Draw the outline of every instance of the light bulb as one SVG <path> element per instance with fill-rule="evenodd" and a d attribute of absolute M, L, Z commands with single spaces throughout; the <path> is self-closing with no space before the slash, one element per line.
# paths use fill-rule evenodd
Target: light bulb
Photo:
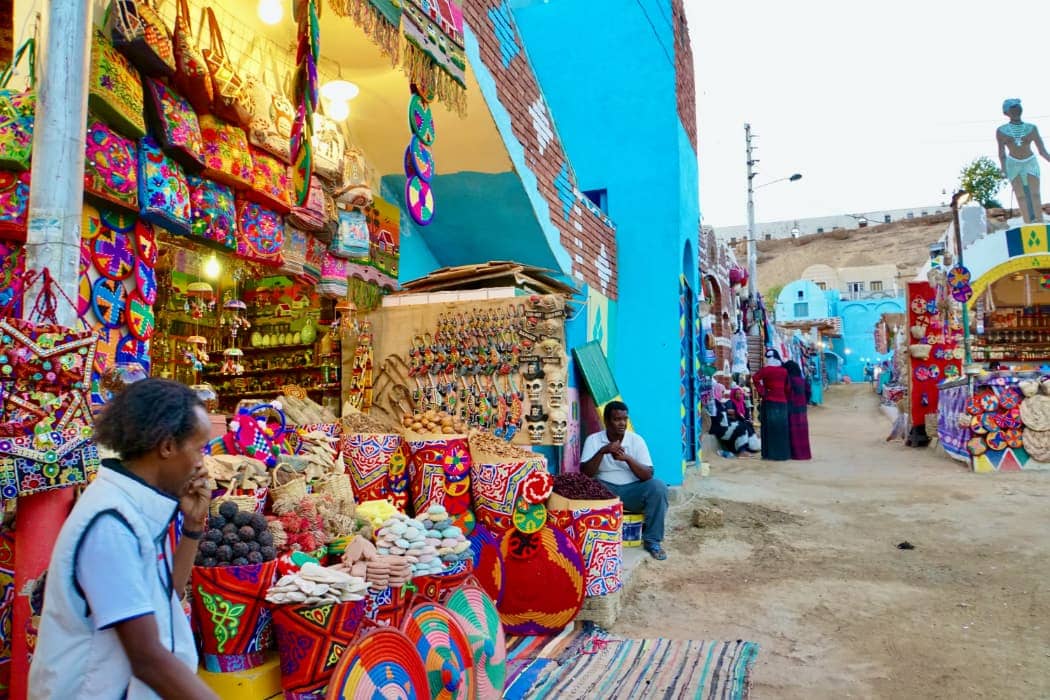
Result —
<path fill-rule="evenodd" d="M 204 275 L 210 279 L 217 279 L 221 273 L 221 266 L 216 256 L 213 253 L 206 261 L 204 267 Z"/>
<path fill-rule="evenodd" d="M 258 14 L 262 22 L 269 25 L 275 25 L 281 22 L 283 18 L 284 10 L 281 0 L 259 0 L 258 9 Z"/>
<path fill-rule="evenodd" d="M 325 110 L 325 114 L 330 118 L 336 121 L 344 121 L 350 116 L 350 106 L 348 102 L 341 100 L 333 100 L 326 103 Z"/>

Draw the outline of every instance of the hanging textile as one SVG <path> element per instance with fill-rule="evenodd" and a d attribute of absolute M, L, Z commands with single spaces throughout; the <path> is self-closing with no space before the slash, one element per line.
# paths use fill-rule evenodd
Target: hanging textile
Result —
<path fill-rule="evenodd" d="M 331 0 L 332 9 L 338 15 L 351 18 L 390 59 L 392 66 L 396 64 L 399 57 L 400 29 L 402 12 L 401 3 L 394 0 Z"/>
<path fill-rule="evenodd" d="M 402 27 L 407 43 L 402 65 L 412 84 L 430 99 L 436 99 L 462 116 L 466 110 L 465 75 L 466 61 L 463 34 L 462 0 L 401 0 L 404 7 Z"/>
<path fill-rule="evenodd" d="M 370 258 L 372 266 L 396 280 L 399 272 L 399 223 L 400 211 L 397 206 L 376 196 L 371 207 L 366 212 L 370 238 Z"/>

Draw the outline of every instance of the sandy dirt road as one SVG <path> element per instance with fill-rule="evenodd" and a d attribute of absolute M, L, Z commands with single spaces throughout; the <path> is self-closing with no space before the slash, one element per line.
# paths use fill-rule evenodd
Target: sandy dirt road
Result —
<path fill-rule="evenodd" d="M 814 461 L 775 463 L 710 456 L 711 476 L 690 478 L 683 504 L 674 507 L 667 547 L 671 557 L 667 562 L 650 561 L 635 574 L 625 608 L 613 631 L 631 637 L 659 636 L 684 639 L 748 639 L 762 645 L 753 675 L 752 698 L 952 698 L 1050 698 L 1050 473 L 978 475 L 932 451 L 883 442 L 890 426 L 866 384 L 831 388 L 826 405 L 809 411 Z M 723 529 L 699 530 L 688 523 L 694 506 L 710 501 L 724 509 L 726 523 Z M 916 549 L 903 552 L 895 545 L 907 539 Z"/>

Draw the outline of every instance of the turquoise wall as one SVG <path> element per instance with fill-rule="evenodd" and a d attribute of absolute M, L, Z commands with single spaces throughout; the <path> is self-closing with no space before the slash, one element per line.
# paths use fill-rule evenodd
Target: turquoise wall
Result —
<path fill-rule="evenodd" d="M 697 291 L 697 268 L 682 270 L 685 242 L 697 240 L 699 213 L 696 154 L 677 115 L 673 30 L 668 20 L 672 11 L 668 0 L 611 0 L 597 5 L 589 0 L 513 0 L 510 4 L 527 53 L 542 86 L 558 134 L 568 154 L 582 190 L 607 190 L 608 214 L 617 227 L 618 302 L 615 306 L 617 332 L 611 339 L 614 372 L 622 394 L 630 407 L 635 428 L 648 442 L 658 476 L 673 485 L 682 482 L 682 392 L 679 299 L 679 278 L 682 273 Z"/>
<path fill-rule="evenodd" d="M 822 319 L 834 316 L 828 294 L 819 288 L 816 283 L 808 280 L 797 280 L 785 286 L 780 293 L 775 303 L 775 313 L 777 321 L 790 321 L 806 319 Z M 796 304 L 806 304 L 806 314 L 796 315 Z"/>
<path fill-rule="evenodd" d="M 424 276 L 442 267 L 420 230 L 404 210 L 403 191 L 392 187 L 384 180 L 381 186 L 381 196 L 388 202 L 398 205 L 400 211 L 399 226 L 399 242 L 400 252 L 398 282 L 404 283 Z"/>
<path fill-rule="evenodd" d="M 440 267 L 480 263 L 492 260 L 511 260 L 550 269 L 558 269 L 558 260 L 549 245 L 520 179 L 515 172 L 493 174 L 472 172 L 435 175 L 432 184 L 435 200 L 435 216 L 431 224 L 425 227 L 413 227 L 421 235 Z M 405 185 L 404 175 L 388 175 L 383 178 L 383 191 L 403 193 Z M 412 224 L 412 219 L 403 213 L 402 220 Z"/>
<path fill-rule="evenodd" d="M 904 313 L 904 298 L 891 299 L 848 301 L 839 301 L 838 314 L 842 319 L 843 327 L 842 350 L 839 351 L 845 360 L 845 372 L 853 381 L 863 381 L 864 358 L 871 360 L 873 364 L 887 356 L 877 354 L 874 339 L 874 327 L 884 313 Z"/>

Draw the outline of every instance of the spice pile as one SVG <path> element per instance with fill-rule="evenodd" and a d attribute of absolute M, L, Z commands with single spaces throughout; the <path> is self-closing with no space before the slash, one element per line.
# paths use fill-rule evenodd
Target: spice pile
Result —
<path fill-rule="evenodd" d="M 283 604 L 319 605 L 363 600 L 367 589 L 367 584 L 363 578 L 353 576 L 335 567 L 327 568 L 309 561 L 296 572 L 288 574 L 279 579 L 267 592 L 266 599 L 270 603 Z"/>
<path fill-rule="evenodd" d="M 385 422 L 373 416 L 358 412 L 354 412 L 348 414 L 344 412 L 343 418 L 341 419 L 343 432 L 347 434 L 355 433 L 358 434 L 385 434 L 398 432 Z"/>
<path fill-rule="evenodd" d="M 269 521 L 269 526 L 277 547 L 282 551 L 302 551 L 307 553 L 314 552 L 327 543 L 329 538 L 325 529 L 324 520 L 318 510 L 315 500 L 308 496 L 298 500 L 285 500 L 274 502 L 273 511 L 276 516 Z"/>
<path fill-rule="evenodd" d="M 486 431 L 475 430 L 469 434 L 469 444 L 472 454 L 485 455 L 487 460 L 492 457 L 498 457 L 517 462 L 537 458 L 536 453 L 517 447 Z"/>
<path fill-rule="evenodd" d="M 598 481 L 582 473 L 565 473 L 554 476 L 553 492 L 566 498 L 574 500 L 609 500 L 616 497 Z"/>
<path fill-rule="evenodd" d="M 208 519 L 206 531 L 198 548 L 195 565 L 204 567 L 227 566 L 243 566 L 262 563 L 276 558 L 276 551 L 266 518 L 262 515 L 240 511 L 237 505 L 232 501 L 225 501 L 220 505 L 218 515 L 212 516 Z"/>

